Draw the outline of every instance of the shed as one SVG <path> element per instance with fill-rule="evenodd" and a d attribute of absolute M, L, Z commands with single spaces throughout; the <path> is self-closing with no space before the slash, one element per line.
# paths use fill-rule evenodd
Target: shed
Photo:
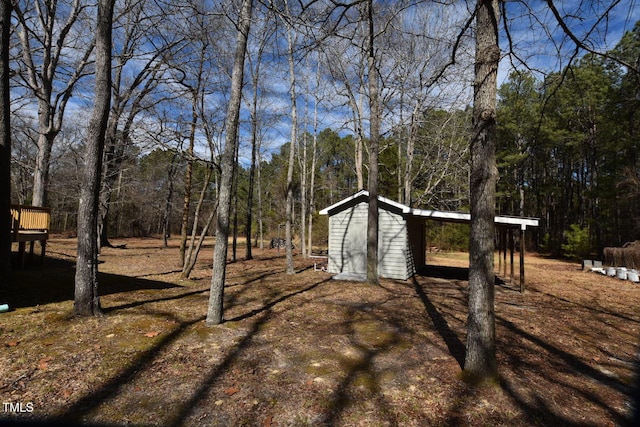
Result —
<path fill-rule="evenodd" d="M 416 220 L 405 212 L 407 206 L 379 196 L 378 272 L 381 277 L 405 280 L 413 276 L 418 269 L 425 265 L 425 239 L 424 221 Z M 358 193 L 320 211 L 321 215 L 329 215 L 328 271 L 335 274 L 344 273 L 366 276 L 367 264 L 368 191 L 363 190 Z"/>
<path fill-rule="evenodd" d="M 415 209 L 383 197 L 379 196 L 378 272 L 381 277 L 406 280 L 413 276 L 419 269 L 426 265 L 426 220 L 434 220 L 447 222 L 470 223 L 471 218 L 469 213 Z M 328 271 L 335 274 L 344 273 L 366 277 L 368 204 L 368 191 L 362 190 L 357 193 L 320 211 L 320 215 L 329 215 L 328 264 Z M 522 242 L 527 226 L 538 226 L 538 219 L 506 216 L 495 216 L 496 228 L 500 231 L 499 236 L 505 235 L 508 229 L 511 240 L 513 229 L 520 229 Z M 524 247 L 520 250 L 521 272 L 521 287 L 524 287 Z M 506 256 L 506 239 L 501 239 L 498 248 L 504 247 Z"/>

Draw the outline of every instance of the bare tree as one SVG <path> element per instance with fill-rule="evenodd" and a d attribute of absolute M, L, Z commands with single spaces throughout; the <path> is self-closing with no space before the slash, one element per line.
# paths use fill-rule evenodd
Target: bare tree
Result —
<path fill-rule="evenodd" d="M 0 282 L 4 287 L 9 283 L 11 244 L 11 228 L 7 225 L 11 223 L 10 211 L 11 197 L 11 122 L 10 89 L 9 85 L 10 75 L 9 61 L 10 41 L 11 6 L 11 0 L 1 0 L 0 5 L 0 101 L 0 219 L 0 224 L 6 224 L 0 228 Z M 0 287 L 0 298 L 4 289 Z"/>
<path fill-rule="evenodd" d="M 249 169 L 246 222 L 246 251 L 245 258 L 248 260 L 253 258 L 251 240 L 252 236 L 253 222 L 254 195 L 256 176 L 259 172 L 258 156 L 260 151 L 260 145 L 261 139 L 259 126 L 261 122 L 259 114 L 260 94 L 261 87 L 260 87 L 263 69 L 263 56 L 272 32 L 267 30 L 268 25 L 266 22 L 263 28 L 262 37 L 258 37 L 258 45 L 255 54 L 255 60 L 252 60 L 252 55 L 249 55 L 250 70 L 251 74 L 252 94 L 250 104 L 248 107 L 250 112 L 251 140 L 251 161 Z M 261 203 L 260 194 L 260 189 L 258 184 L 258 196 L 259 212 Z M 258 214 L 258 221 L 261 222 L 261 216 Z"/>
<path fill-rule="evenodd" d="M 471 203 L 471 224 L 469 258 L 469 293 L 466 354 L 464 367 L 465 375 L 472 380 L 494 379 L 497 375 L 494 302 L 494 236 L 495 198 L 497 171 L 495 160 L 496 141 L 497 137 L 496 116 L 497 77 L 500 49 L 498 44 L 499 0 L 478 0 L 476 10 L 476 55 L 473 114 L 473 132 L 471 142 L 471 166 L 470 181 Z"/>
<path fill-rule="evenodd" d="M 35 96 L 38 106 L 38 125 L 39 137 L 37 143 L 38 150 L 35 165 L 32 205 L 45 206 L 51 153 L 55 139 L 62 127 L 65 110 L 77 83 L 85 75 L 94 44 L 89 28 L 83 33 L 80 29 L 80 19 L 88 4 L 79 0 L 64 3 L 53 0 L 14 1 L 14 9 L 18 25 L 18 34 L 21 45 L 20 77 L 23 84 Z"/>
<path fill-rule="evenodd" d="M 308 243 L 307 248 L 308 252 L 308 256 L 312 256 L 313 244 L 313 219 L 315 207 L 315 182 L 318 154 L 318 113 L 319 105 L 322 99 L 322 95 L 319 90 L 320 74 L 320 64 L 318 60 L 316 72 L 316 86 L 313 92 L 314 96 L 313 128 L 312 137 L 312 146 L 311 155 L 312 157 L 310 171 L 309 198 L 308 229 Z M 304 225 L 304 218 L 303 220 L 303 227 Z"/>
<path fill-rule="evenodd" d="M 171 213 L 173 206 L 173 197 L 175 188 L 174 183 L 178 170 L 179 163 L 177 153 L 173 153 L 167 172 L 168 189 L 165 199 L 165 203 L 162 221 L 162 229 L 163 247 L 168 248 L 168 239 L 170 236 L 170 225 Z"/>
<path fill-rule="evenodd" d="M 192 182 L 194 159 L 194 149 L 198 118 L 198 110 L 197 106 L 203 84 L 202 80 L 204 63 L 204 56 L 206 52 L 206 44 L 203 44 L 200 50 L 201 56 L 197 64 L 198 69 L 194 74 L 196 77 L 196 82 L 194 86 L 188 84 L 184 79 L 178 82 L 184 86 L 191 97 L 191 112 L 190 129 L 188 138 L 189 144 L 187 150 L 187 166 L 184 180 L 185 184 L 184 191 L 183 210 L 181 228 L 180 251 L 180 258 L 184 267 L 185 262 L 185 252 L 188 233 L 188 228 L 191 200 Z"/>
<path fill-rule="evenodd" d="M 98 290 L 98 239 L 97 230 L 100 184 L 105 138 L 107 128 L 111 95 L 111 66 L 112 30 L 113 12 L 115 0 L 99 0 L 97 9 L 96 32 L 96 62 L 94 104 L 93 112 L 89 122 L 84 175 L 86 185 L 82 187 L 78 212 L 78 254 L 76 267 L 74 310 L 75 315 L 89 316 L 102 314 Z"/>
<path fill-rule="evenodd" d="M 469 114 L 463 111 L 457 111 L 433 110 L 412 119 L 410 126 L 419 129 L 409 129 L 407 139 L 415 146 L 411 148 L 421 154 L 413 156 L 411 163 L 408 158 L 405 170 L 404 185 L 405 197 L 410 197 L 410 202 L 420 206 L 436 206 L 442 209 L 459 210 L 468 199 L 469 149 Z M 407 151 L 411 150 L 408 141 Z"/>
<path fill-rule="evenodd" d="M 340 95 L 345 98 L 351 114 L 351 129 L 354 134 L 354 163 L 356 178 L 356 186 L 358 190 L 364 188 L 364 168 L 363 164 L 364 152 L 364 127 L 363 94 L 366 65 L 363 60 L 362 49 L 356 49 L 342 40 L 323 47 L 326 58 L 326 63 L 335 87 Z"/>
<path fill-rule="evenodd" d="M 300 170 L 300 224 L 299 228 L 300 238 L 300 253 L 304 259 L 307 257 L 306 244 L 306 229 L 305 225 L 308 205 L 307 206 L 308 183 L 308 151 L 309 143 L 308 120 L 308 109 L 309 103 L 308 100 L 305 104 L 302 127 L 304 131 L 299 141 L 298 158 L 298 163 Z M 305 61 L 305 68 L 307 68 L 307 72 L 303 73 L 306 89 L 307 97 L 309 93 L 308 61 Z"/>
<path fill-rule="evenodd" d="M 234 64 L 232 76 L 231 94 L 228 107 L 226 130 L 225 147 L 221 164 L 220 190 L 218 200 L 218 211 L 216 229 L 216 242 L 214 250 L 213 269 L 206 324 L 214 326 L 223 322 L 223 304 L 229 229 L 229 217 L 231 198 L 231 190 L 233 165 L 235 150 L 238 139 L 239 118 L 244 72 L 244 65 L 248 38 L 251 26 L 252 0 L 243 0 L 238 20 L 238 33 L 234 58 Z"/>
<path fill-rule="evenodd" d="M 208 187 L 214 174 L 214 165 L 212 161 L 207 167 L 200 194 L 195 210 L 190 241 L 186 251 L 181 276 L 187 279 L 195 266 L 199 252 L 202 247 L 205 238 L 216 214 L 216 206 L 210 210 L 208 218 L 205 221 L 198 239 L 196 243 L 196 237 L 198 228 L 200 221 L 200 216 L 203 211 L 203 206 Z"/>
<path fill-rule="evenodd" d="M 369 190 L 368 211 L 367 244 L 367 282 L 373 284 L 378 284 L 378 233 L 379 229 L 378 194 L 378 164 L 381 116 L 379 93 L 379 73 L 375 55 L 375 42 L 373 0 L 368 0 L 366 10 L 366 21 L 368 25 L 368 72 L 370 123 L 368 192 Z"/>
<path fill-rule="evenodd" d="M 204 133 L 209 146 L 210 159 L 206 164 L 207 170 L 202 185 L 200 196 L 194 210 L 194 217 L 191 234 L 185 253 L 185 260 L 183 264 L 182 277 L 188 277 L 195 266 L 199 254 L 209 230 L 216 216 L 219 200 L 220 189 L 218 182 L 220 171 L 220 165 L 217 160 L 217 155 L 220 151 L 215 142 L 219 137 L 215 131 L 221 132 L 222 126 L 216 126 L 215 122 L 211 118 L 212 114 L 205 109 L 205 97 L 200 97 L 199 115 L 201 116 Z M 214 206 L 211 207 L 207 218 L 201 228 L 199 237 L 196 239 L 200 222 L 200 216 L 204 213 L 205 199 L 212 179 L 215 183 L 216 193 Z M 205 163 L 202 159 L 200 163 Z"/>
<path fill-rule="evenodd" d="M 432 111 L 449 112 L 450 121 L 444 122 L 438 135 L 447 136 L 448 123 L 456 123 L 454 119 L 459 117 L 459 106 L 469 104 L 467 84 L 473 58 L 460 54 L 450 72 L 457 78 L 437 80 L 433 78 L 447 62 L 451 40 L 455 38 L 461 15 L 447 5 L 432 4 L 427 7 L 414 7 L 389 19 L 389 29 L 378 36 L 380 50 L 384 51 L 383 61 L 384 77 L 382 81 L 386 95 L 383 100 L 393 134 L 393 139 L 397 149 L 397 165 L 396 176 L 398 200 L 409 206 L 421 203 L 420 196 L 431 194 L 433 186 L 424 190 L 420 183 L 416 188 L 422 195 L 416 196 L 413 183 L 417 180 L 421 183 L 425 181 L 423 174 L 443 170 L 447 173 L 460 166 L 445 157 L 432 157 L 433 151 L 438 151 L 439 140 L 432 135 L 430 119 Z M 468 147 L 468 139 L 461 131 L 459 140 Z M 445 148 L 451 148 L 451 139 L 442 138 Z M 446 159 L 447 168 L 437 167 Z M 434 180 L 435 185 L 443 180 Z M 428 148 L 429 155 L 424 151 Z M 467 47 L 466 41 L 462 47 Z"/>
<path fill-rule="evenodd" d="M 117 41 L 114 51 L 113 90 L 111 110 L 106 134 L 104 168 L 101 192 L 99 226 L 100 246 L 110 246 L 108 235 L 108 226 L 107 222 L 110 209 L 112 195 L 116 189 L 116 185 L 120 177 L 127 150 L 133 143 L 131 136 L 135 120 L 148 106 L 147 98 L 151 96 L 160 83 L 163 67 L 161 56 L 169 56 L 179 42 L 157 35 L 160 31 L 156 29 L 161 19 L 160 15 L 148 13 L 150 6 L 147 1 L 134 2 L 128 1 L 120 5 L 119 10 L 115 11 L 114 37 Z"/>
<path fill-rule="evenodd" d="M 286 254 L 286 270 L 287 274 L 295 274 L 295 270 L 293 260 L 293 243 L 292 232 L 293 212 L 293 179 L 295 152 L 295 148 L 297 144 L 298 123 L 297 116 L 297 107 L 296 74 L 294 54 L 296 39 L 295 29 L 291 26 L 285 18 L 288 45 L 287 58 L 289 69 L 289 76 L 290 82 L 289 89 L 289 93 L 291 105 L 291 133 L 286 188 L 285 226 Z M 292 16 L 288 0 L 285 0 L 286 16 Z"/>

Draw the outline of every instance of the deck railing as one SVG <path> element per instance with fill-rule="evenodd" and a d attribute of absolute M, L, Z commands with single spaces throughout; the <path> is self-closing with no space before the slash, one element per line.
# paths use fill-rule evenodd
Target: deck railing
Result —
<path fill-rule="evenodd" d="M 30 259 L 33 256 L 34 242 L 39 240 L 41 247 L 41 260 L 45 259 L 46 243 L 49 234 L 51 210 L 49 208 L 21 205 L 11 205 L 11 229 L 12 241 L 19 243 L 19 251 L 20 263 L 24 265 L 25 242 L 30 242 Z"/>
<path fill-rule="evenodd" d="M 50 225 L 50 208 L 20 205 L 11 205 L 12 227 L 12 232 L 15 234 L 22 231 L 31 232 L 48 232 Z"/>

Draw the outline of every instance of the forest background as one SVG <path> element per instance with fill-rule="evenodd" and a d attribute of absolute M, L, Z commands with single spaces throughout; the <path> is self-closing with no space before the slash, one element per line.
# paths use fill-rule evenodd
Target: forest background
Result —
<path fill-rule="evenodd" d="M 109 244 L 109 237 L 181 234 L 208 234 L 215 215 L 225 120 L 233 59 L 236 6 L 224 2 L 188 1 L 180 3 L 124 0 L 116 2 L 113 35 L 113 88 L 101 193 L 102 244 Z M 604 56 L 562 52 L 562 42 L 555 46 L 566 59 L 548 66 L 520 58 L 547 50 L 531 42 L 509 61 L 518 69 L 504 76 L 499 90 L 497 214 L 540 217 L 541 225 L 529 241 L 534 248 L 555 255 L 584 256 L 640 238 L 640 182 L 639 147 L 640 77 L 620 63 L 640 64 L 640 25 L 636 23 Z M 296 242 L 304 252 L 326 243 L 327 229 L 317 211 L 365 187 L 367 176 L 367 88 L 366 31 L 355 16 L 340 28 L 327 28 L 328 37 L 317 39 L 318 22 L 296 23 L 291 62 L 285 61 L 291 22 L 281 21 L 265 1 L 254 12 L 248 50 L 232 206 L 233 237 L 248 235 L 260 245 L 274 237 L 283 237 L 291 146 L 291 106 L 288 97 L 294 92 L 298 111 L 293 182 Z M 465 33 L 469 15 L 464 2 L 443 3 L 399 2 L 398 7 L 378 5 L 382 24 L 375 38 L 381 52 L 380 69 L 383 138 L 380 143 L 379 194 L 417 208 L 468 211 L 473 53 L 473 36 Z M 15 1 L 12 31 L 12 202 L 52 207 L 52 229 L 73 235 L 77 224 L 78 196 L 83 185 L 84 147 L 93 87 L 93 6 L 86 1 Z M 467 248 L 469 229 L 439 224 L 430 229 L 430 245 L 445 248 Z M 290 88 L 289 71 L 293 65 L 297 77 Z M 512 53 L 520 41 L 509 38 Z M 449 56 L 455 43 L 455 61 Z"/>

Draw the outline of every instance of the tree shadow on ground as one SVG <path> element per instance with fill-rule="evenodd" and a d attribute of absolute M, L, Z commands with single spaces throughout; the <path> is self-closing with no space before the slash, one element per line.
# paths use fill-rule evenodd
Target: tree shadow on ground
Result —
<path fill-rule="evenodd" d="M 504 314 L 496 314 L 497 341 L 502 367 L 498 384 L 505 394 L 520 408 L 526 420 L 533 425 L 560 425 L 575 426 L 584 424 L 564 414 L 552 403 L 554 399 L 541 384 L 549 383 L 565 391 L 567 396 L 580 396 L 581 400 L 601 409 L 619 425 L 630 425 L 629 415 L 611 405 L 606 399 L 592 391 L 588 382 L 598 383 L 617 393 L 627 396 L 632 401 L 633 387 L 626 383 L 620 378 L 595 368 L 589 361 L 579 357 L 563 348 L 540 332 L 533 333 L 514 319 L 507 318 Z M 451 355 L 455 357 L 463 370 L 464 366 L 465 347 L 460 337 L 465 334 L 460 324 L 452 327 L 452 311 L 466 309 L 466 300 L 459 297 L 460 292 L 467 293 L 467 282 L 464 289 L 460 289 L 461 281 L 468 280 L 468 268 L 428 266 L 413 281 L 415 289 L 438 333 L 446 343 Z M 476 403 L 478 390 L 468 385 L 460 391 L 457 399 L 448 411 L 447 426 L 464 423 L 468 408 Z M 506 300 L 496 300 L 496 307 L 509 305 L 513 295 L 521 296 L 517 289 L 510 287 L 503 281 L 496 277 L 496 286 L 510 292 L 502 294 Z M 600 314 L 635 321 L 612 311 L 599 310 Z M 527 298 L 530 304 L 537 304 L 539 292 L 529 292 Z M 574 301 L 548 294 L 568 306 L 579 305 Z M 523 354 L 547 356 L 523 358 Z M 434 278 L 450 281 L 430 282 Z M 580 306 L 593 312 L 594 307 Z M 566 308 L 553 306 L 558 311 Z M 521 305 L 518 301 L 513 304 L 517 307 Z"/>
<path fill-rule="evenodd" d="M 385 313 L 382 303 L 358 305 L 346 308 L 345 320 L 341 322 L 346 328 L 345 337 L 351 348 L 355 350 L 350 356 L 342 356 L 340 362 L 343 372 L 342 379 L 326 401 L 323 425 L 341 425 L 341 418 L 350 406 L 361 404 L 364 399 L 375 402 L 375 409 L 379 421 L 387 425 L 397 425 L 396 415 L 393 410 L 393 405 L 382 389 L 382 372 L 376 367 L 378 358 L 398 347 L 402 344 L 402 339 L 399 333 L 384 334 L 373 342 L 369 342 L 357 332 L 355 326 L 358 322 L 363 320 L 363 309 L 366 314 L 366 321 L 376 323 L 381 331 L 387 330 L 398 331 L 403 330 L 402 322 L 393 318 L 393 313 Z"/>
<path fill-rule="evenodd" d="M 75 262 L 54 258 L 47 258 L 44 265 L 34 265 L 26 269 L 12 271 L 10 284 L 4 287 L 4 295 L 11 308 L 21 308 L 71 300 L 74 300 Z M 125 292 L 149 289 L 167 289 L 180 287 L 177 285 L 148 279 L 103 273 L 98 273 L 99 292 L 101 296 Z"/>
<path fill-rule="evenodd" d="M 461 369 L 463 370 L 466 353 L 466 349 L 464 344 L 457 334 L 449 325 L 448 321 L 425 291 L 423 287 L 415 276 L 412 278 L 414 288 L 422 303 L 427 313 L 431 319 L 436 330 L 445 342 L 450 353 L 457 361 Z M 448 280 L 468 280 L 468 268 L 447 267 L 437 266 L 429 266 L 420 271 L 419 277 L 430 278 L 436 278 Z"/>
<path fill-rule="evenodd" d="M 229 348 L 219 362 L 212 363 L 210 367 L 203 370 L 196 385 L 188 397 L 175 405 L 170 416 L 163 421 L 164 426 L 182 426 L 203 401 L 207 400 L 212 389 L 218 386 L 221 379 L 253 345 L 253 341 L 263 326 L 269 322 L 273 315 L 272 309 L 277 305 L 291 298 L 310 291 L 327 280 L 322 280 L 298 291 L 282 295 L 260 308 L 242 316 L 242 328 L 238 329 L 236 325 L 230 327 L 241 335 L 233 347 Z M 137 378 L 147 372 L 168 348 L 186 334 L 197 324 L 203 322 L 207 316 L 202 316 L 182 322 L 172 313 L 151 311 L 147 313 L 165 317 L 176 326 L 151 347 L 139 355 L 118 374 L 102 384 L 95 390 L 81 397 L 50 422 L 62 425 L 66 422 L 75 423 L 81 422 L 106 402 L 116 397 L 125 386 L 135 382 Z M 212 333 L 218 328 L 226 328 L 229 321 L 225 321 L 222 325 L 211 326 Z M 225 425 L 224 420 L 220 420 L 220 425 Z M 173 298 L 179 299 L 183 295 L 179 295 Z M 231 319 L 235 322 L 239 319 Z"/>
<path fill-rule="evenodd" d="M 469 268 L 434 265 L 427 265 L 421 269 L 418 273 L 419 276 L 434 278 L 438 278 L 448 280 L 456 280 L 469 281 Z"/>
<path fill-rule="evenodd" d="M 326 280 L 324 274 L 294 286 L 285 287 L 286 276 L 274 272 L 272 281 L 264 282 L 271 275 L 259 269 L 254 276 L 240 275 L 241 283 L 234 285 L 240 298 L 232 299 L 236 305 L 230 324 L 220 326 L 237 338 L 218 358 L 200 366 L 201 370 L 184 400 L 171 404 L 174 408 L 164 425 L 186 425 L 207 411 L 217 417 L 218 425 L 234 425 L 230 422 L 237 413 L 216 408 L 214 393 L 223 398 L 230 379 L 245 365 L 256 362 L 249 367 L 257 381 L 260 377 L 261 347 L 271 349 L 280 339 L 267 340 L 264 332 L 278 316 L 287 317 L 280 304 L 288 300 L 297 305 L 304 304 L 307 297 L 347 309 L 345 316 L 326 319 L 339 330 L 335 335 L 344 339 L 344 344 L 355 350 L 355 356 L 336 353 L 341 371 L 337 385 L 322 404 L 318 404 L 322 425 L 340 425 L 352 406 L 370 402 L 382 424 L 398 425 L 393 401 L 383 393 L 383 373 L 377 365 L 380 358 L 399 345 L 404 346 L 397 333 L 403 333 L 403 323 L 410 317 L 407 313 L 388 310 L 385 302 L 344 301 L 342 290 L 337 287 L 330 298 L 317 292 Z M 521 301 L 518 293 L 503 293 L 496 318 L 502 373 L 498 383 L 501 391 L 523 415 L 514 415 L 515 425 L 580 425 L 572 415 L 562 409 L 562 399 L 556 404 L 551 390 L 545 389 L 545 385 L 552 383 L 568 397 L 579 396 L 579 401 L 604 410 L 618 424 L 624 424 L 625 419 L 621 409 L 612 406 L 606 399 L 592 393 L 590 383 L 598 383 L 625 395 L 631 391 L 621 381 L 598 370 L 591 363 L 555 341 L 553 337 L 531 328 L 528 316 L 534 311 L 525 311 L 521 319 L 504 310 L 505 301 Z M 158 370 L 164 352 L 171 351 L 184 335 L 192 333 L 204 334 L 205 329 L 198 325 L 204 318 L 199 311 L 186 320 L 171 308 L 161 312 L 151 303 L 180 299 L 206 290 L 189 288 L 187 292 L 172 296 L 147 293 L 148 299 L 109 308 L 115 311 L 141 306 L 145 314 L 166 318 L 171 328 L 147 349 L 122 366 L 121 371 L 78 398 L 53 421 L 39 425 L 75 425 L 84 418 L 91 419 L 104 403 L 116 398 L 143 375 L 168 375 L 172 373 Z M 465 273 L 448 267 L 440 275 L 454 278 L 447 280 L 432 280 L 433 276 L 419 277 L 403 285 L 413 302 L 411 316 L 425 318 L 420 327 L 432 328 L 440 335 L 431 342 L 446 352 L 440 337 L 462 369 L 465 356 L 463 314 L 466 309 L 467 283 L 461 278 Z M 493 394 L 456 383 L 454 394 L 443 408 L 446 418 L 440 425 L 469 425 L 474 412 L 482 398 Z M 264 406 L 238 406 L 249 425 L 267 425 Z M 361 321 L 369 322 L 384 333 L 372 343 L 354 326 Z M 265 286 L 264 298 L 248 300 L 248 296 L 242 294 L 241 285 Z M 494 425 L 508 425 L 509 417 L 497 414 Z M 398 370 L 406 360 L 398 356 L 391 367 Z M 534 305 L 537 294 L 532 292 L 523 297 Z M 557 313 L 555 305 L 544 315 L 550 317 Z M 542 355 L 534 359 L 522 358 L 532 354 Z M 409 330 L 406 335 L 415 336 L 415 330 Z M 424 359 L 416 359 L 415 363 L 424 364 Z M 605 312 L 614 319 L 615 312 Z M 546 308 L 538 307 L 540 314 Z"/>

